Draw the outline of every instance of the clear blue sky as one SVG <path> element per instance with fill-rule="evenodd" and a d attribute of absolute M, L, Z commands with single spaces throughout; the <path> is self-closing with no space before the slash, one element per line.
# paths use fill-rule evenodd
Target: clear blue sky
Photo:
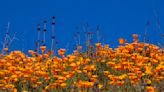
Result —
<path fill-rule="evenodd" d="M 24 48 L 25 50 L 30 49 L 34 49 L 36 39 L 37 31 L 36 31 L 38 23 L 43 23 L 43 20 L 47 20 L 50 25 L 51 20 L 51 16 L 56 16 L 55 35 L 59 42 L 59 47 L 64 48 L 68 43 L 72 44 L 73 36 L 76 26 L 80 26 L 86 23 L 89 24 L 92 31 L 95 32 L 96 26 L 100 25 L 101 30 L 105 39 L 105 43 L 109 43 L 112 47 L 118 44 L 117 39 L 123 37 L 129 41 L 131 41 L 131 34 L 135 33 L 139 34 L 140 38 L 142 39 L 143 34 L 146 23 L 149 19 L 150 23 L 150 26 L 148 30 L 148 35 L 150 43 L 154 43 L 161 42 L 162 39 L 159 36 L 160 32 L 157 30 L 156 21 L 154 10 L 156 10 L 160 20 L 161 29 L 164 29 L 164 0 L 1 0 L 0 3 L 0 41 L 3 41 L 7 24 L 9 22 L 11 23 L 10 30 L 10 34 L 17 32 L 16 37 L 20 40 L 16 40 L 13 44 L 12 49 L 20 49 Z M 50 36 L 51 30 L 49 29 L 47 34 L 48 34 L 49 41 L 46 43 L 50 45 Z"/>

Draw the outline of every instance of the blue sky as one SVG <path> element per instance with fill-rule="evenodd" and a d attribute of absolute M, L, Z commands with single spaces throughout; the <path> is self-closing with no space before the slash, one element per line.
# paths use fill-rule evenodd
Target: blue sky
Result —
<path fill-rule="evenodd" d="M 10 32 L 11 36 L 15 31 L 17 33 L 16 36 L 19 40 L 15 40 L 12 45 L 11 49 L 17 49 L 22 50 L 23 48 L 26 52 L 29 49 L 35 49 L 35 42 L 37 38 L 37 24 L 39 23 L 43 24 L 43 20 L 47 20 L 49 27 L 47 31 L 47 43 L 45 44 L 50 44 L 51 36 L 50 38 L 51 33 L 50 26 L 52 16 L 56 16 L 55 35 L 59 43 L 59 47 L 63 48 L 67 47 L 68 44 L 73 45 L 73 35 L 76 31 L 76 26 L 80 27 L 87 23 L 89 24 L 91 30 L 95 33 L 96 26 L 99 25 L 102 32 L 102 35 L 105 39 L 105 43 L 109 43 L 111 47 L 115 47 L 118 43 L 117 39 L 121 37 L 125 38 L 129 41 L 131 41 L 131 35 L 136 32 L 142 40 L 143 38 L 143 34 L 145 27 L 147 21 L 150 21 L 150 25 L 148 29 L 148 37 L 151 43 L 157 44 L 157 42 L 163 42 L 159 35 L 160 33 L 156 25 L 156 19 L 155 15 L 158 14 L 160 21 L 161 29 L 164 29 L 164 0 L 1 0 L 0 3 L 0 41 L 3 41 L 8 21 L 11 23 L 10 28 Z M 80 32 L 83 33 L 83 31 Z"/>

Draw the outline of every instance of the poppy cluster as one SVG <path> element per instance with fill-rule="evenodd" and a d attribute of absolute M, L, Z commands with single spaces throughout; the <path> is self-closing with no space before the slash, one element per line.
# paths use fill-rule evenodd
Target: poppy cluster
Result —
<path fill-rule="evenodd" d="M 30 55 L 28 55 L 20 51 L 12 51 L 9 53 L 1 56 L 0 61 L 0 91 L 5 92 L 110 92 L 141 92 L 145 91 L 150 92 L 161 92 L 163 88 L 164 80 L 164 50 L 153 44 L 138 42 L 138 35 L 133 33 L 133 39 L 134 39 L 132 43 L 127 43 L 126 39 L 120 38 L 119 41 L 120 45 L 116 48 L 112 48 L 108 45 L 103 45 L 100 43 L 96 43 L 94 47 L 94 51 L 92 51 L 93 56 L 88 56 L 88 52 L 82 50 L 81 52 L 82 46 L 78 46 L 76 51 L 75 49 L 72 54 L 66 55 L 66 49 L 59 49 L 58 52 L 59 56 L 57 56 L 50 54 L 49 55 L 50 51 L 46 52 L 46 46 L 41 46 L 40 49 L 42 53 L 39 53 L 35 51 L 31 50 L 28 51 Z"/>

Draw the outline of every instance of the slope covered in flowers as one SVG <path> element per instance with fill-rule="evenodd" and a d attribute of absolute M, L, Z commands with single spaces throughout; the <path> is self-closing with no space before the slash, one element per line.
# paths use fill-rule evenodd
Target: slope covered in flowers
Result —
<path fill-rule="evenodd" d="M 59 49 L 57 53 L 61 56 L 54 56 L 51 51 L 46 52 L 46 46 L 40 46 L 42 53 L 38 53 L 32 50 L 29 50 L 30 57 L 24 53 L 20 51 L 13 51 L 7 54 L 2 55 L 0 59 L 0 92 L 61 92 L 145 92 L 143 91 L 150 92 L 162 92 L 164 84 L 164 49 L 152 44 L 145 43 L 139 42 L 136 34 L 133 35 L 134 41 L 131 43 L 126 43 L 124 39 L 119 39 L 120 46 L 116 48 L 112 49 L 107 45 L 103 45 L 100 43 L 96 43 L 91 50 L 81 52 L 82 46 L 78 46 L 76 51 L 74 49 L 73 54 L 65 55 L 66 49 Z"/>

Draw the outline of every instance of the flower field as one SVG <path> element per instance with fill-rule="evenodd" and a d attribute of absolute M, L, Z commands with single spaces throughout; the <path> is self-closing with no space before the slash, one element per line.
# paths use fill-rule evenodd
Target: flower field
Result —
<path fill-rule="evenodd" d="M 81 51 L 82 46 L 78 46 L 76 50 L 74 50 L 72 54 L 65 55 L 66 49 L 59 49 L 58 52 L 59 56 L 55 56 L 52 51 L 47 51 L 45 46 L 39 46 L 42 53 L 38 53 L 32 50 L 28 51 L 30 55 L 26 55 L 26 54 L 20 51 L 12 51 L 9 53 L 1 55 L 0 62 L 0 92 L 163 92 L 164 88 L 164 49 L 152 44 L 145 43 L 141 42 L 138 42 L 138 36 L 135 34 L 133 34 L 133 43 L 128 43 L 122 38 L 118 39 L 120 44 L 117 48 L 112 49 L 107 45 L 102 45 L 101 43 L 97 43 L 93 46 L 91 50 L 90 49 L 86 51 Z M 7 51 L 7 47 L 3 50 Z"/>

